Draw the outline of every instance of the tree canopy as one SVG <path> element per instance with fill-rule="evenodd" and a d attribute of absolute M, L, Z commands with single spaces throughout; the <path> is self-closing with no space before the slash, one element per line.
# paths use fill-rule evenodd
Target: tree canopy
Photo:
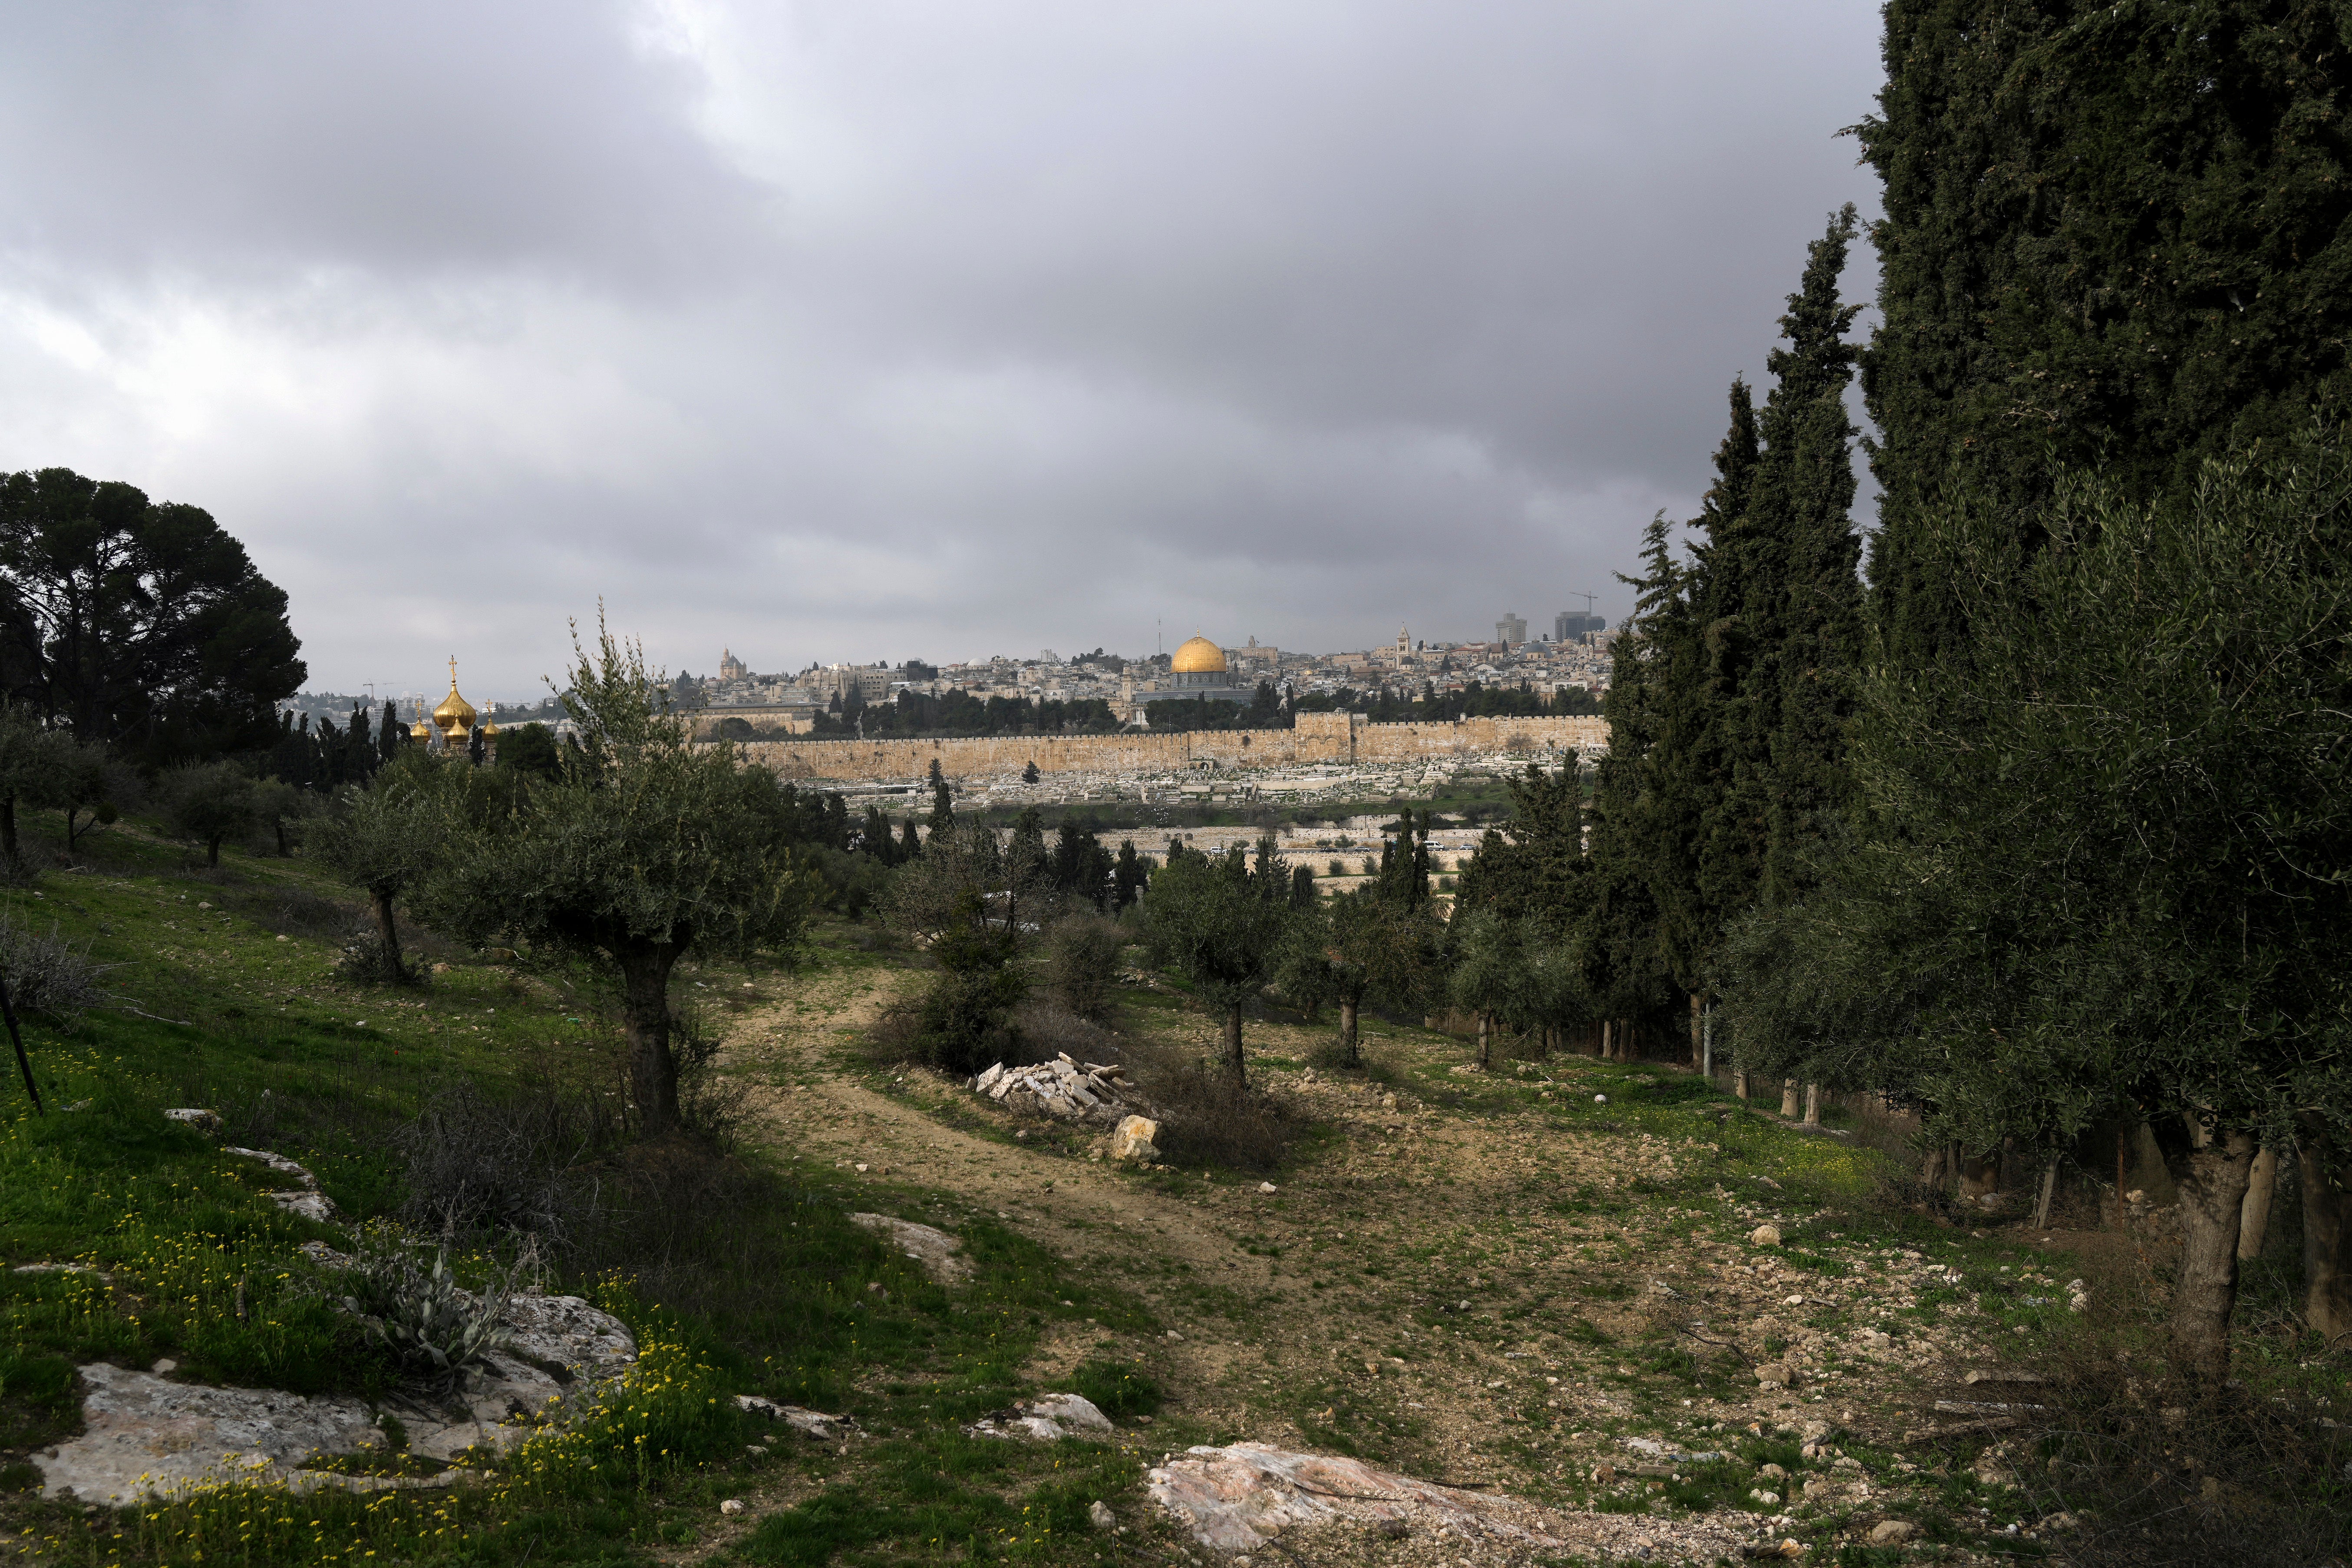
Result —
<path fill-rule="evenodd" d="M 0 679 L 10 696 L 88 742 L 118 745 L 152 765 L 269 745 L 278 732 L 275 702 L 299 689 L 306 672 L 288 616 L 286 595 L 259 574 L 240 544 L 199 507 L 153 502 L 128 483 L 94 481 L 63 468 L 0 476 Z"/>

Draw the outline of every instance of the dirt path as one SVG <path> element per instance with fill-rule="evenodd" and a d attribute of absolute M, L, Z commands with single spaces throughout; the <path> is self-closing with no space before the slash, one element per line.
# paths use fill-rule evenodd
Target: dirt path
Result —
<path fill-rule="evenodd" d="M 1889 1446 L 1920 1417 L 1920 1391 L 1986 1337 L 1984 1313 L 1936 1259 L 1900 1246 L 1840 1237 L 1830 1211 L 1800 1212 L 1765 1173 L 1752 1131 L 1745 1152 L 1725 1147 L 1722 1105 L 1691 1100 L 1674 1073 L 1567 1058 L 1475 1072 L 1460 1043 L 1412 1029 L 1368 1032 L 1373 1073 L 1318 1072 L 1309 1064 L 1329 1031 L 1265 1023 L 1249 1028 L 1254 1080 L 1296 1105 L 1317 1130 L 1268 1193 L 1232 1173 L 1143 1173 L 1091 1161 L 1066 1124 L 1024 1119 L 932 1074 L 877 1071 L 850 1047 L 920 974 L 875 965 L 808 975 L 783 1000 L 745 1001 L 724 1058 L 778 1148 L 872 1188 L 871 1207 L 955 1228 L 957 1214 L 994 1215 L 1089 1278 L 1134 1294 L 1173 1332 L 1122 1336 L 1092 1322 L 1051 1330 L 1029 1372 L 1041 1382 L 1105 1352 L 1142 1363 L 1170 1395 L 1161 1418 L 1199 1439 L 1357 1454 L 1423 1478 L 1561 1503 L 1635 1502 L 1642 1441 L 1696 1450 L 1734 1445 L 1750 1433 L 1853 1434 Z M 1206 1049 L 1213 1024 L 1160 996 L 1136 995 L 1118 1025 L 1131 1038 Z M 1773 1161 L 1841 1159 L 1831 1141 L 1775 1136 Z M 2018 1293 L 2059 1289 L 2021 1258 Z M 1751 1243 L 1747 1232 L 1766 1221 L 1786 1231 L 1788 1247 Z M 1756 1379 L 1766 1364 L 1793 1369 L 1798 1387 Z"/>
<path fill-rule="evenodd" d="M 1057 1256 L 1112 1272 L 1171 1321 L 1194 1316 L 1153 1282 L 1169 1278 L 1168 1266 L 1250 1294 L 1297 1292 L 1304 1282 L 1278 1277 L 1266 1258 L 1249 1254 L 1239 1238 L 1268 1226 L 1261 1194 L 1224 1186 L 1189 1199 L 1170 1196 L 1114 1168 L 945 1126 L 928 1109 L 962 1090 L 921 1073 L 900 1079 L 898 1095 L 877 1092 L 853 1076 L 844 1060 L 844 1043 L 920 976 L 892 970 L 819 976 L 796 997 L 745 1013 L 722 1063 L 748 1083 L 751 1106 L 782 1147 L 872 1178 L 879 1208 L 893 1208 L 891 1190 L 904 1184 L 931 1188 L 998 1217 Z M 1160 1373 L 1176 1387 L 1214 1386 L 1241 1348 L 1230 1334 L 1193 1332 L 1196 1322 L 1183 1321 L 1181 1340 L 1155 1343 Z M 1049 1341 L 1041 1373 L 1110 1336 L 1098 1333 Z"/>

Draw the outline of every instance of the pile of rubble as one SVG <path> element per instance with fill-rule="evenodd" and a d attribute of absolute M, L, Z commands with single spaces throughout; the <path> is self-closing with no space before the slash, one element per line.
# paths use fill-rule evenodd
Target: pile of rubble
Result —
<path fill-rule="evenodd" d="M 1036 1110 L 1068 1120 L 1116 1124 L 1128 1114 L 1129 1098 L 1139 1098 L 1134 1086 L 1127 1081 L 1123 1067 L 1077 1063 L 1065 1052 L 1054 1061 L 1013 1068 L 998 1063 L 972 1079 L 971 1089 L 1014 1110 Z"/>

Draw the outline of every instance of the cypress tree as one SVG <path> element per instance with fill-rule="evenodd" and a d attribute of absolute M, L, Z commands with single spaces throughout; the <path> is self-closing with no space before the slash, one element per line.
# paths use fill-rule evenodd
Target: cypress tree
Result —
<path fill-rule="evenodd" d="M 1113 870 L 1113 913 L 1117 912 L 1136 902 L 1149 878 L 1149 868 L 1138 854 L 1131 838 L 1122 841 Z"/>
<path fill-rule="evenodd" d="M 1748 529 L 1750 498 L 1761 452 L 1751 391 L 1737 377 L 1729 389 L 1729 427 L 1713 460 L 1717 478 L 1705 498 L 1696 525 L 1706 535 L 1694 555 L 1704 586 L 1695 595 L 1705 669 L 1701 730 L 1693 745 L 1692 770 L 1703 800 L 1693 876 L 1703 924 L 1714 931 L 1752 903 L 1760 881 L 1769 793 L 1766 752 L 1741 743 L 1746 731 L 1739 719 L 1747 704 L 1762 612 L 1755 598 L 1760 550 Z"/>
<path fill-rule="evenodd" d="M 2157 0 L 2124 7 L 2088 0 L 1889 0 L 1880 110 L 1859 128 L 1864 154 L 1884 181 L 1885 216 L 1873 229 L 1881 261 L 1880 322 L 1862 366 L 1884 519 L 1871 553 L 1874 597 L 1892 658 L 1915 668 L 1960 653 L 1967 632 L 1949 586 L 1937 581 L 1918 534 L 1959 462 L 1977 494 L 2002 503 L 2021 528 L 2035 526 L 2052 458 L 2099 466 L 2131 494 L 2147 500 L 2226 447 L 2296 430 L 2345 396 L 2352 332 L 2352 152 L 2343 114 L 2352 68 L 2336 8 L 2273 0 Z"/>
<path fill-rule="evenodd" d="M 939 759 L 935 757 L 930 761 L 929 781 L 933 795 L 933 804 L 929 824 L 930 831 L 935 834 L 952 828 L 955 820 L 950 786 L 944 776 Z"/>
<path fill-rule="evenodd" d="M 1762 450 L 1750 499 L 1751 531 L 1773 559 L 1774 622 L 1755 670 L 1752 717 L 1768 724 L 1770 808 L 1759 892 L 1766 902 L 1785 902 L 1807 885 L 1806 854 L 1851 796 L 1844 738 L 1853 710 L 1863 626 L 1860 543 L 1852 525 L 1853 429 L 1844 404 L 1858 351 L 1844 336 L 1861 306 L 1841 304 L 1837 287 L 1856 227 L 1855 209 L 1848 204 L 1811 247 L 1801 286 L 1780 323 L 1789 347 L 1773 351 L 1768 364 L 1777 379 L 1761 418 Z"/>
<path fill-rule="evenodd" d="M 1670 614 L 1685 591 L 1684 569 L 1675 561 L 1667 523 L 1662 512 L 1650 521 L 1643 535 L 1644 575 L 1619 578 L 1636 591 L 1636 607 L 1613 647 L 1611 688 L 1602 706 L 1609 731 L 1609 750 L 1598 768 L 1591 811 L 1589 891 L 1573 940 L 1583 989 L 1599 1003 L 1603 1016 L 1620 1018 L 1662 1007 L 1672 995 L 1672 983 L 1660 968 L 1660 910 L 1651 870 L 1643 798 L 1653 749 L 1664 728 L 1665 641 L 1652 637 L 1651 620 Z"/>

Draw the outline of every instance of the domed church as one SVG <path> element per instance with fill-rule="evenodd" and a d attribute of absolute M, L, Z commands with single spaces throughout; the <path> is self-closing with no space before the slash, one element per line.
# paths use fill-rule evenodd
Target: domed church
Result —
<path fill-rule="evenodd" d="M 445 756 L 466 756 L 477 724 L 478 711 L 458 691 L 454 655 L 449 660 L 451 685 L 448 696 L 432 712 L 429 721 L 421 715 L 411 728 L 412 740 Z M 479 726 L 488 753 L 494 759 L 499 732 L 494 721 Z"/>

